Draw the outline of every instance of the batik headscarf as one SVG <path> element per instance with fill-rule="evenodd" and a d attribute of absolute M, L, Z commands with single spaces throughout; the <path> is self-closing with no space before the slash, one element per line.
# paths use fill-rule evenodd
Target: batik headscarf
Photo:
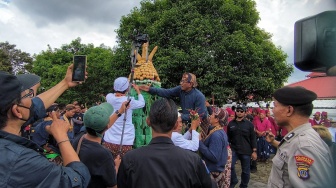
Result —
<path fill-rule="evenodd" d="M 229 115 L 228 111 L 221 108 L 215 107 L 214 109 L 213 107 L 213 112 L 215 116 L 219 119 L 219 122 L 221 126 L 227 126 L 228 122 L 228 119 Z"/>

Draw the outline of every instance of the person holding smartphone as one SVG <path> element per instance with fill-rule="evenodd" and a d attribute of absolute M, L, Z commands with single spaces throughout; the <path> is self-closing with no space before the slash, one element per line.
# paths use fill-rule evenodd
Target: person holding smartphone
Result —
<path fill-rule="evenodd" d="M 143 108 L 145 105 L 145 101 L 137 85 L 131 84 L 136 91 L 138 95 L 137 101 L 133 96 L 129 100 L 129 107 L 127 110 L 127 116 L 124 118 L 125 114 L 121 114 L 118 110 L 116 110 L 112 113 L 116 113 L 119 117 L 113 125 L 113 126 L 106 131 L 104 137 L 104 141 L 106 141 L 102 144 L 112 152 L 114 159 L 118 155 L 122 156 L 128 151 L 132 150 L 133 143 L 135 138 L 135 130 L 134 126 L 132 122 L 132 113 L 133 109 Z M 114 89 L 115 93 L 111 93 L 107 94 L 106 98 L 107 102 L 111 104 L 115 110 L 121 107 L 122 103 L 128 99 L 127 94 L 129 91 L 129 80 L 125 77 L 118 77 L 114 82 Z M 122 133 L 123 125 L 125 125 L 123 136 Z M 122 144 L 121 154 L 120 151 L 120 144 Z M 123 138 L 122 143 L 121 142 L 122 136 Z"/>
<path fill-rule="evenodd" d="M 72 73 L 73 65 L 69 65 L 65 78 L 52 88 L 36 96 L 28 83 L 30 79 L 20 79 L 13 75 L 0 71 L 0 101 L 0 151 L 1 155 L 0 162 L 1 169 L 0 174 L 0 187 L 87 187 L 90 179 L 90 175 L 86 166 L 80 162 L 78 156 L 72 147 L 69 140 L 67 133 L 69 126 L 65 121 L 58 119 L 55 112 L 52 112 L 52 116 L 53 122 L 50 127 L 50 132 L 55 139 L 62 155 L 63 163 L 64 166 L 57 165 L 48 161 L 43 154 L 43 149 L 35 143 L 20 136 L 20 128 L 33 123 L 46 115 L 46 108 L 50 107 L 60 95 L 70 87 L 74 87 L 79 84 L 72 81 Z"/>
<path fill-rule="evenodd" d="M 85 55 L 75 55 L 73 58 L 74 65 L 73 72 L 72 81 L 77 82 L 84 82 L 85 80 L 85 75 L 87 59 Z"/>

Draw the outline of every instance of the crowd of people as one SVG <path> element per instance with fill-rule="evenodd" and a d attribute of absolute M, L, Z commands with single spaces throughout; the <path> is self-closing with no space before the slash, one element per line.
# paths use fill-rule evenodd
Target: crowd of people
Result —
<path fill-rule="evenodd" d="M 168 89 L 151 87 L 147 85 L 138 86 L 130 83 L 126 76 L 115 79 L 113 87 L 114 92 L 107 94 L 106 101 L 86 109 L 76 102 L 64 106 L 54 103 L 64 91 L 81 83 L 72 81 L 73 64 L 67 68 L 65 78 L 52 88 L 36 96 L 36 92 L 40 82 L 40 77 L 33 75 L 14 76 L 4 72 L 0 72 L 0 99 L 0 151 L 2 155 L 0 165 L 3 169 L 0 173 L 0 187 L 207 187 L 234 188 L 239 182 L 236 172 L 236 163 L 239 159 L 242 170 L 239 187 L 248 187 L 251 172 L 257 171 L 257 162 L 269 163 L 272 155 L 272 167 L 267 187 L 333 187 L 335 183 L 336 164 L 335 151 L 336 122 L 327 118 L 326 112 L 314 113 L 314 119 L 309 119 L 313 109 L 312 101 L 317 97 L 315 93 L 300 87 L 282 87 L 273 93 L 274 109 L 249 108 L 242 104 L 226 109 L 210 105 L 197 87 L 196 75 L 189 73 L 184 73 L 178 86 Z M 135 132 L 132 120 L 132 110 L 146 106 L 141 90 L 162 97 L 152 104 L 146 122 L 152 129 L 152 139 L 148 145 L 133 150 Z M 137 97 L 129 97 L 128 92 L 132 86 L 137 93 Z M 180 98 L 180 112 L 173 99 Z M 197 109 L 197 114 L 191 114 L 190 109 Z M 32 134 L 26 134 L 29 129 Z"/>

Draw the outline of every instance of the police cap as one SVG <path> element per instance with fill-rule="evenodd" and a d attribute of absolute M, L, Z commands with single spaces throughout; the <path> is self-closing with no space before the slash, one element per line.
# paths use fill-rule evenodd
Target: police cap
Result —
<path fill-rule="evenodd" d="M 285 86 L 287 87 L 283 87 L 275 91 L 273 95 L 274 99 L 283 104 L 290 105 L 302 105 L 310 103 L 316 99 L 317 97 L 316 93 L 299 86 L 293 87 Z"/>

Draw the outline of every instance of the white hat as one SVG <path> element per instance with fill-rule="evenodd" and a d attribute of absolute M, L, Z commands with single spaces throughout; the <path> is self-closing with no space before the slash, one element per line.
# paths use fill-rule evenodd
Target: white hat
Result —
<path fill-rule="evenodd" d="M 129 83 L 128 78 L 124 77 L 121 77 L 117 78 L 114 82 L 114 90 L 117 91 L 123 92 L 124 91 L 128 89 L 129 85 Z"/>

